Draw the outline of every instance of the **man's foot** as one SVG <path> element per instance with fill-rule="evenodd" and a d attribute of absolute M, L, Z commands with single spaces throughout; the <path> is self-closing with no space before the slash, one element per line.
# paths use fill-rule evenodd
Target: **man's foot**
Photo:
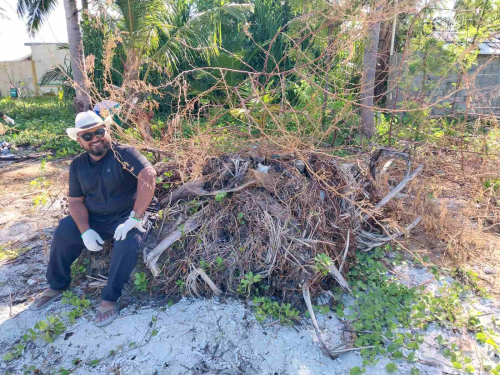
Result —
<path fill-rule="evenodd" d="M 48 288 L 31 304 L 30 309 L 35 311 L 40 310 L 46 307 L 51 303 L 58 300 L 62 297 L 63 291 L 64 290 L 55 290 Z"/>
<path fill-rule="evenodd" d="M 97 326 L 102 326 L 106 325 L 110 323 L 118 316 L 119 308 L 118 303 L 110 301 L 102 300 L 97 310 L 97 313 L 94 321 Z"/>

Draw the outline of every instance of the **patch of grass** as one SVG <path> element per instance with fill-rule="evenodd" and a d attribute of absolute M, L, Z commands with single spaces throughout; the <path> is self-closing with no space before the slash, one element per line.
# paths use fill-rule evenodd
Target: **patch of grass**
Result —
<path fill-rule="evenodd" d="M 17 100 L 12 100 L 9 98 L 4 98 L 0 100 L 0 110 L 8 115 L 15 120 L 16 124 L 13 126 L 7 125 L 5 133 L 2 138 L 17 145 L 22 144 L 29 144 L 33 146 L 40 146 L 41 151 L 48 150 L 52 150 L 56 151 L 56 157 L 63 157 L 78 154 L 81 150 L 79 144 L 68 137 L 65 132 L 66 128 L 74 126 L 75 117 L 75 113 L 72 107 L 69 103 L 63 102 L 61 105 L 57 97 L 40 97 L 36 98 L 25 98 Z"/>
<path fill-rule="evenodd" d="M 0 261 L 3 261 L 15 259 L 20 256 L 27 252 L 30 248 L 28 247 L 19 248 L 11 250 L 6 246 L 0 246 Z"/>

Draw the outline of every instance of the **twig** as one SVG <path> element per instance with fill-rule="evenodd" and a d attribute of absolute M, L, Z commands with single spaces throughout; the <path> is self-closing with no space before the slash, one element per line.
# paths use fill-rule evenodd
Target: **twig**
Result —
<path fill-rule="evenodd" d="M 327 347 L 326 344 L 323 339 L 322 334 L 319 328 L 312 306 L 310 295 L 309 286 L 307 285 L 302 289 L 303 297 L 304 299 L 306 304 L 315 330 L 319 341 L 325 353 L 329 356 L 331 356 L 330 352 Z"/>
<path fill-rule="evenodd" d="M 392 199 L 412 180 L 423 170 L 424 166 L 422 163 L 415 171 L 406 177 L 388 194 L 374 207 L 373 211 L 377 211 L 388 203 Z M 371 215 L 366 213 L 362 216 L 363 220 L 367 220 Z"/>
<path fill-rule="evenodd" d="M 344 265 L 348 250 L 349 246 L 349 242 L 350 236 L 349 231 L 347 231 L 347 238 L 345 250 L 343 255 L 342 262 L 339 268 L 339 273 L 342 273 L 342 270 Z"/>

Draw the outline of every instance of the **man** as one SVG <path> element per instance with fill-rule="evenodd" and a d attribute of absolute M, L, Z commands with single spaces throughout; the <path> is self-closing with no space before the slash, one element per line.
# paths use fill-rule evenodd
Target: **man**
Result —
<path fill-rule="evenodd" d="M 86 152 L 76 157 L 70 165 L 69 180 L 69 202 L 70 216 L 61 220 L 52 240 L 47 275 L 49 286 L 33 304 L 31 309 L 40 310 L 61 297 L 64 290 L 68 289 L 71 281 L 70 274 L 71 265 L 86 247 L 89 251 L 99 251 L 104 241 L 111 238 L 115 239 L 110 265 L 107 284 L 102 293 L 102 299 L 95 320 L 97 326 L 107 325 L 116 318 L 119 311 L 118 300 L 124 285 L 128 280 L 137 260 L 139 248 L 145 234 L 145 230 L 141 223 L 144 214 L 153 199 L 156 179 L 156 172 L 146 158 L 133 148 L 111 142 L 109 131 L 110 116 L 104 121 L 91 110 L 77 114 L 74 128 L 66 129 L 69 137 L 77 141 Z"/>

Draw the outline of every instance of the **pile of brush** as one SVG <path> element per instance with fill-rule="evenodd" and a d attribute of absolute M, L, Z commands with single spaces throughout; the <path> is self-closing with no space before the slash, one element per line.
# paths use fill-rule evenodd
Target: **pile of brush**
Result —
<path fill-rule="evenodd" d="M 159 277 L 167 289 L 172 289 L 179 280 L 185 283 L 187 290 L 194 294 L 207 293 L 236 292 L 247 274 L 259 275 L 269 294 L 291 299 L 293 294 L 288 292 L 309 288 L 313 294 L 334 278 L 344 289 L 350 289 L 343 276 L 355 258 L 355 250 L 369 250 L 390 240 L 402 231 L 390 233 L 379 224 L 383 214 L 381 208 L 399 193 L 422 168 L 410 173 L 411 165 L 407 154 L 386 150 L 378 150 L 365 167 L 328 155 L 315 153 L 296 155 L 260 155 L 253 151 L 206 160 L 199 178 L 183 182 L 180 164 L 160 162 L 155 165 L 159 179 L 156 192 L 161 202 L 160 219 L 157 223 L 157 243 L 144 249 L 144 261 L 155 276 Z M 385 174 L 396 159 L 404 160 L 403 180 L 383 199 L 376 185 L 376 174 Z"/>

